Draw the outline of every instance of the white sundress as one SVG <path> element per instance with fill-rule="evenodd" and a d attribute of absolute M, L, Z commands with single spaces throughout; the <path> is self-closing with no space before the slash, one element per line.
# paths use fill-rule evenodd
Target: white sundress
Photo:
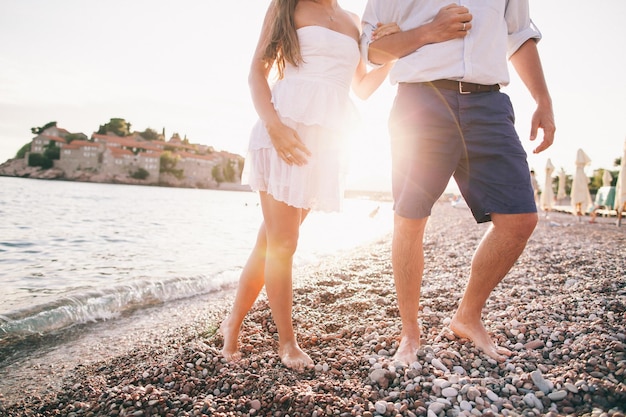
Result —
<path fill-rule="evenodd" d="M 306 164 L 301 166 L 289 165 L 279 157 L 262 122 L 258 121 L 252 129 L 247 157 L 245 162 L 242 183 L 247 184 L 255 191 L 265 191 L 275 199 L 294 207 L 322 211 L 339 211 L 342 203 L 347 169 L 347 146 L 350 132 L 358 115 L 349 95 L 352 78 L 360 58 L 359 47 L 354 38 L 321 26 L 306 26 L 297 30 L 303 62 L 297 67 L 287 64 L 283 78 L 272 87 L 272 102 L 283 123 L 295 129 L 311 153 Z"/>

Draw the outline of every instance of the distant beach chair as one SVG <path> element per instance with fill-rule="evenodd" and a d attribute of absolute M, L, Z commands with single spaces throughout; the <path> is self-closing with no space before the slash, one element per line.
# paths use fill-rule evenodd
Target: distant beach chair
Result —
<path fill-rule="evenodd" d="M 589 223 L 594 223 L 597 216 L 597 211 L 602 210 L 605 216 L 610 215 L 615 201 L 615 186 L 604 186 L 599 188 L 596 195 L 593 208 L 590 214 L 591 218 Z"/>

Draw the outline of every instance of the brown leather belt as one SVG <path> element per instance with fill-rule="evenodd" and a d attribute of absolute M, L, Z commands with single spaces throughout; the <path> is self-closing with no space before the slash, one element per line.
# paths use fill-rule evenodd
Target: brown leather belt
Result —
<path fill-rule="evenodd" d="M 456 91 L 462 94 L 489 92 L 499 91 L 500 87 L 499 84 L 489 85 L 485 85 L 458 81 L 448 80 L 442 79 L 444 80 L 436 80 L 429 82 L 425 82 L 422 84 L 432 87 Z"/>

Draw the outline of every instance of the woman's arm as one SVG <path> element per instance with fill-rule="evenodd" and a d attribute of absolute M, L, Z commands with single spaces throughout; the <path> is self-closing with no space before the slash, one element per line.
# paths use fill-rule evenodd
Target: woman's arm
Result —
<path fill-rule="evenodd" d="M 394 64 L 395 60 L 387 62 L 381 66 L 373 69 L 368 72 L 367 66 L 363 59 L 361 59 L 355 72 L 352 82 L 352 89 L 358 97 L 364 100 L 370 97 L 373 93 L 382 83 L 386 78 Z M 377 39 L 394 33 L 401 32 L 396 23 L 389 23 L 387 24 L 378 24 L 377 28 L 373 33 L 373 37 Z"/>
<path fill-rule="evenodd" d="M 271 37 L 272 25 L 275 16 L 274 3 L 272 2 L 266 14 L 262 29 L 252 61 L 248 77 L 248 82 L 254 107 L 259 117 L 263 123 L 279 156 L 289 164 L 304 165 L 307 161 L 305 155 L 310 155 L 309 151 L 301 141 L 296 131 L 283 124 L 273 105 L 271 90 L 268 80 L 273 63 L 264 60 L 264 53 Z"/>

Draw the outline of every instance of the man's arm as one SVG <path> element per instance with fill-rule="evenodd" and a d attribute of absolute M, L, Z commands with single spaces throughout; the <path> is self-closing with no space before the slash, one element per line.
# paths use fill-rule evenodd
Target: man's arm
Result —
<path fill-rule="evenodd" d="M 539 55 L 535 39 L 529 39 L 511 56 L 510 61 L 521 79 L 538 105 L 532 117 L 531 124 L 530 141 L 537 139 L 538 129 L 543 129 L 543 141 L 534 149 L 533 153 L 540 153 L 552 145 L 556 129 L 551 97 L 548 90 Z"/>
<path fill-rule="evenodd" d="M 396 60 L 413 52 L 427 44 L 441 42 L 453 39 L 465 37 L 471 28 L 471 24 L 472 16 L 466 7 L 451 4 L 442 8 L 432 21 L 416 28 L 393 34 L 376 39 L 369 45 L 368 52 L 369 61 L 375 64 L 384 64 Z"/>

